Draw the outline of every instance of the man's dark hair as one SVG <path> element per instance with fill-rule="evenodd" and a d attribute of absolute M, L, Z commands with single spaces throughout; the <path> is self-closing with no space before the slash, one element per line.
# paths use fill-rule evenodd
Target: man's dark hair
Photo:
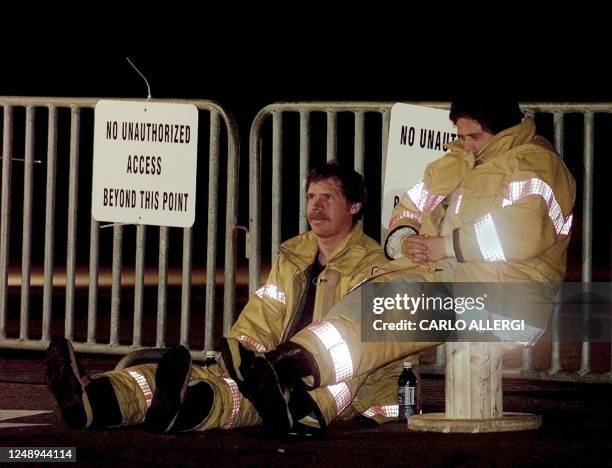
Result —
<path fill-rule="evenodd" d="M 475 98 L 462 97 L 453 101 L 451 105 L 450 114 L 450 119 L 455 125 L 460 117 L 465 117 L 470 118 L 478 122 L 484 130 L 496 134 L 521 122 L 523 115 L 517 101 L 511 98 L 489 97 L 479 96 Z"/>
<path fill-rule="evenodd" d="M 308 175 L 306 183 L 306 192 L 311 183 L 332 179 L 340 184 L 341 190 L 348 202 L 352 204 L 357 203 L 361 203 L 361 207 L 359 211 L 353 215 L 353 224 L 361 218 L 366 204 L 367 196 L 367 192 L 363 177 L 359 173 L 348 167 L 343 166 L 333 160 L 313 168 Z"/>

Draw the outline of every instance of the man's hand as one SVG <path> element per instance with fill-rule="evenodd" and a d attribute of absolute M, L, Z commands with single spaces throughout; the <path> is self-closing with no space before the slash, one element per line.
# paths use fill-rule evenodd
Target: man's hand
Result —
<path fill-rule="evenodd" d="M 402 253 L 407 257 L 414 262 L 423 264 L 440 260 L 446 257 L 444 242 L 444 237 L 440 236 L 435 236 L 431 237 L 418 235 L 410 235 L 402 242 Z"/>

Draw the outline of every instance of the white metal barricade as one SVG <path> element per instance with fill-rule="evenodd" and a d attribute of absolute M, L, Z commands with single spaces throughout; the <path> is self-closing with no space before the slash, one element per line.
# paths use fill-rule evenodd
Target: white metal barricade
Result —
<path fill-rule="evenodd" d="M 91 159 L 93 144 L 93 109 L 99 99 L 88 98 L 0 97 L 2 116 L 2 166 L 0 244 L 0 348 L 45 349 L 52 332 L 58 333 L 54 319 L 63 312 L 54 308 L 57 296 L 65 296 L 63 335 L 74 341 L 76 350 L 120 354 L 145 346 L 163 346 L 167 343 L 168 286 L 180 286 L 180 343 L 189 346 L 192 317 L 193 291 L 205 295 L 203 343 L 190 344 L 195 356 L 213 348 L 215 317 L 215 285 L 223 285 L 223 330 L 227 331 L 234 320 L 236 269 L 236 238 L 239 144 L 236 124 L 230 115 L 215 102 L 203 100 L 153 100 L 157 102 L 189 103 L 197 106 L 201 123 L 198 150 L 198 181 L 196 222 L 192 228 L 114 225 L 107 230 L 91 217 L 89 200 L 91 189 Z M 145 340 L 148 330 L 142 328 L 147 311 L 146 287 L 157 289 L 157 297 L 154 340 Z M 87 291 L 86 313 L 74 303 L 81 291 Z M 218 249 L 224 250 L 224 269 L 217 269 Z M 90 217 L 89 240 L 86 236 L 87 225 L 77 220 Z M 77 318 L 80 325 L 86 322 L 86 330 L 74 331 Z M 34 310 L 32 299 L 42 302 L 40 311 Z M 133 309 L 122 296 L 133 295 Z M 131 340 L 125 338 L 125 327 L 131 327 Z M 100 297 L 110 289 L 110 300 Z M 14 292 L 19 288 L 19 307 Z M 109 338 L 103 340 L 107 326 Z"/>

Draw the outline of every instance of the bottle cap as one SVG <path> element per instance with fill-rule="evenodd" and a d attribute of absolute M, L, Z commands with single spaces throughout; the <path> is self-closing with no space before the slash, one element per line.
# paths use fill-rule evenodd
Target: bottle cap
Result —
<path fill-rule="evenodd" d="M 403 367 L 406 368 L 412 368 L 412 362 L 410 361 L 404 361 L 403 363 Z"/>

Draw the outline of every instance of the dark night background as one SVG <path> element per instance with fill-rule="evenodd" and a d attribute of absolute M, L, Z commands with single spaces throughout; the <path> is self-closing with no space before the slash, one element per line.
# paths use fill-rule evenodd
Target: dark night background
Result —
<path fill-rule="evenodd" d="M 209 99 L 217 102 L 232 114 L 238 123 L 241 145 L 241 171 L 240 222 L 246 222 L 248 163 L 248 138 L 251 122 L 261 108 L 273 102 L 318 100 L 327 101 L 447 101 L 465 90 L 485 89 L 490 92 L 514 95 L 520 102 L 612 102 L 612 73 L 601 60 L 594 60 L 576 44 L 557 43 L 555 47 L 540 46 L 530 49 L 512 45 L 487 53 L 479 42 L 456 41 L 441 49 L 416 47 L 419 39 L 428 42 L 429 38 L 406 37 L 404 41 L 371 33 L 364 36 L 335 34 L 327 38 L 328 31 L 324 29 L 322 38 L 283 43 L 283 33 L 274 31 L 251 36 L 248 30 L 240 45 L 221 46 L 221 40 L 208 35 L 190 49 L 163 49 L 149 43 L 123 50 L 96 48 L 79 54 L 74 47 L 8 51 L 1 64 L 0 95 L 111 97 L 146 98 L 147 86 L 124 58 L 128 55 L 149 81 L 153 98 Z M 605 130 L 611 123 L 604 117 L 596 121 L 596 134 L 605 139 L 595 147 L 595 211 L 608 203 L 603 170 L 606 149 L 612 141 Z M 595 262 L 609 272 L 610 256 L 609 222 L 600 216 L 595 225 Z M 567 162 L 581 189 L 581 160 Z M 580 211 L 580 190 L 576 207 Z M 376 225 L 372 225 L 370 230 L 376 232 Z M 572 124 L 566 122 L 566 132 Z"/>
<path fill-rule="evenodd" d="M 245 30 L 240 43 L 223 46 L 222 38 L 209 31 L 187 49 L 149 42 L 131 43 L 123 49 L 98 47 L 78 53 L 75 44 L 54 47 L 7 50 L 0 64 L 0 95 L 60 96 L 146 98 L 146 84 L 124 58 L 128 55 L 149 81 L 153 98 L 209 99 L 217 102 L 232 114 L 238 122 L 245 160 L 250 124 L 259 109 L 272 102 L 309 100 L 400 101 L 449 101 L 462 91 L 484 89 L 488 92 L 510 94 L 522 102 L 612 102 L 612 70 L 601 60 L 591 59 L 587 50 L 569 40 L 530 48 L 525 44 L 508 45 L 493 52 L 486 52 L 483 44 L 466 39 L 449 43 L 443 47 L 420 44 L 434 42 L 427 36 L 397 34 L 395 38 L 373 33 L 352 34 L 324 29 L 316 40 L 306 33 L 301 41 L 294 41 L 276 29 L 270 32 Z"/>

